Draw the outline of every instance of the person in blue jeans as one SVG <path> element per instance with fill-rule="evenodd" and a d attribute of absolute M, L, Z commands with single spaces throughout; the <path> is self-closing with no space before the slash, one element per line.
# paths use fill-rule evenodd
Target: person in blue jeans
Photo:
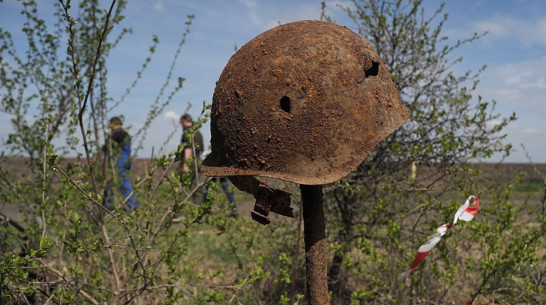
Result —
<path fill-rule="evenodd" d="M 223 190 L 229 203 L 230 208 L 230 212 L 228 214 L 229 217 L 238 217 L 239 213 L 237 204 L 233 203 L 235 202 L 235 196 L 233 192 L 230 187 L 230 183 L 227 177 L 215 177 L 211 180 L 211 182 L 213 181 L 217 183 L 219 183 Z M 209 185 L 207 184 L 205 188 L 205 192 L 203 195 L 203 202 L 206 201 L 208 195 L 209 189 Z"/>
<path fill-rule="evenodd" d="M 200 179 L 204 179 L 205 177 L 199 173 L 193 173 L 194 167 L 187 164 L 197 161 L 197 168 L 201 162 L 201 158 L 203 153 L 204 145 L 203 137 L 201 133 L 198 129 L 194 129 L 193 120 L 190 114 L 185 113 L 180 119 L 180 123 L 183 129 L 183 132 L 181 140 L 181 151 L 177 155 L 175 161 L 180 160 L 181 174 L 189 173 L 192 175 L 191 182 L 191 188 L 194 188 L 198 183 Z M 230 205 L 231 209 L 229 216 L 234 217 L 238 217 L 238 210 L 237 205 L 234 204 L 235 198 L 233 193 L 230 188 L 229 182 L 227 177 L 222 177 L 218 178 L 214 178 L 215 182 L 219 182 L 226 195 Z M 196 204 L 202 205 L 207 199 L 209 188 L 208 184 L 202 189 L 195 192 L 193 198 Z M 181 176 L 182 182 L 185 180 Z"/>
<path fill-rule="evenodd" d="M 122 120 L 116 116 L 109 119 L 109 126 L 112 131 L 106 144 L 102 147 L 102 151 L 109 157 L 108 160 L 112 160 L 114 162 L 119 180 L 119 189 L 123 195 L 123 199 L 129 211 L 133 211 L 138 208 L 138 204 L 135 199 L 135 195 L 129 180 L 129 171 L 131 167 L 131 137 L 122 127 Z M 112 199 L 113 195 L 112 188 L 114 181 L 110 180 L 107 185 L 105 207 L 111 209 Z"/>

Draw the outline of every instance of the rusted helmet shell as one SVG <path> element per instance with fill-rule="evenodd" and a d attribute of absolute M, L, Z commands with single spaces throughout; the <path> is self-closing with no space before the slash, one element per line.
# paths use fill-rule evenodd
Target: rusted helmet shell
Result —
<path fill-rule="evenodd" d="M 218 176 L 252 175 L 270 177 L 307 185 L 324 184 L 336 181 L 345 176 L 356 168 L 376 145 L 408 119 L 410 111 L 402 104 L 397 90 L 384 64 L 372 47 L 360 36 L 346 28 L 332 23 L 317 21 L 298 21 L 273 28 L 259 35 L 240 48 L 230 59 L 217 82 L 213 98 L 211 117 L 211 152 L 204 161 L 201 170 L 207 176 Z"/>

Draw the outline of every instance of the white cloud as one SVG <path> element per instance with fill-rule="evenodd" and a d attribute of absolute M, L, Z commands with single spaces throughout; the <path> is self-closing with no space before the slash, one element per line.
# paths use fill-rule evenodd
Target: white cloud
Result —
<path fill-rule="evenodd" d="M 546 46 L 546 16 L 538 19 L 520 19 L 505 15 L 495 15 L 489 19 L 475 22 L 472 25 L 472 31 L 480 33 L 489 32 L 483 40 L 490 43 L 493 41 L 502 39 L 506 39 L 510 40 L 510 43 L 520 44 L 525 47 L 536 46 Z"/>
<path fill-rule="evenodd" d="M 510 23 L 514 23 L 513 20 L 505 20 L 505 22 L 501 22 L 495 18 L 492 20 L 483 21 L 475 22 L 473 25 L 474 31 L 479 33 L 488 32 L 488 37 L 491 38 L 491 37 L 496 38 L 505 37 L 513 26 L 513 24 L 510 27 Z"/>
<path fill-rule="evenodd" d="M 531 135 L 539 135 L 543 134 L 543 131 L 533 128 L 526 128 L 522 131 L 525 133 Z"/>
<path fill-rule="evenodd" d="M 164 114 L 164 118 L 176 121 L 178 121 L 178 120 L 180 116 L 180 115 L 173 111 L 168 111 Z"/>
<path fill-rule="evenodd" d="M 535 27 L 536 35 L 537 39 L 539 39 L 541 43 L 541 44 L 546 45 L 546 18 L 542 18 L 537 24 L 536 29 Z"/>
<path fill-rule="evenodd" d="M 546 84 L 545 80 L 544 75 L 540 75 L 539 77 L 536 77 L 521 85 L 521 88 L 524 89 L 534 89 L 532 88 L 541 89 L 546 89 Z"/>
<path fill-rule="evenodd" d="M 496 64 L 490 64 L 490 66 L 484 73 L 481 78 L 481 83 L 478 89 L 483 97 L 490 97 L 500 102 L 508 103 L 520 107 L 539 107 L 543 109 L 544 102 L 546 94 L 546 56 L 539 58 L 532 58 L 516 62 Z"/>
<path fill-rule="evenodd" d="M 256 1 L 252 0 L 240 0 L 239 2 L 243 4 L 246 8 L 250 9 L 254 9 L 257 5 Z"/>
<path fill-rule="evenodd" d="M 254 0 L 239 0 L 239 1 L 248 11 L 248 15 L 249 19 L 252 23 L 256 25 L 261 23 L 261 19 L 258 12 L 258 6 L 256 1 Z"/>
<path fill-rule="evenodd" d="M 158 1 L 154 3 L 154 10 L 162 12 L 165 11 L 165 7 L 163 3 Z"/>
<path fill-rule="evenodd" d="M 293 6 L 290 10 L 274 11 L 268 11 L 265 20 L 271 20 L 263 25 L 263 30 L 267 30 L 274 27 L 279 25 L 301 20 L 318 20 L 321 15 L 321 8 L 320 3 L 303 3 Z M 328 14 L 332 14 L 335 20 L 335 14 L 333 14 L 333 7 L 328 10 Z"/>
<path fill-rule="evenodd" d="M 494 120 L 490 120 L 486 122 L 486 128 L 490 130 L 492 129 L 501 123 L 501 121 L 496 119 L 492 119 Z"/>

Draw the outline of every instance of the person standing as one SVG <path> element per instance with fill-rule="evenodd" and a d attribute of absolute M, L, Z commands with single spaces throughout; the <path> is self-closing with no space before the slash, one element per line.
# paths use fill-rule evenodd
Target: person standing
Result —
<path fill-rule="evenodd" d="M 119 117 L 115 116 L 109 120 L 109 126 L 111 130 L 111 133 L 106 143 L 102 148 L 102 151 L 108 156 L 108 160 L 114 162 L 115 167 L 119 181 L 119 189 L 123 195 L 123 200 L 130 212 L 138 209 L 138 204 L 136 201 L 134 192 L 129 179 L 129 171 L 131 167 L 131 137 L 122 127 L 122 121 Z M 113 194 L 112 189 L 114 182 L 112 178 L 107 185 L 107 193 L 105 205 L 107 208 L 111 209 L 111 203 Z"/>
<path fill-rule="evenodd" d="M 179 153 L 177 157 L 181 162 L 181 182 L 183 183 L 189 180 L 183 179 L 191 175 L 191 188 L 195 188 L 200 180 L 198 169 L 200 165 L 204 146 L 203 141 L 203 137 L 200 131 L 194 127 L 192 118 L 190 114 L 184 113 L 179 120 L 183 128 Z M 202 190 L 196 191 L 193 196 L 195 204 L 201 204 L 205 202 L 206 198 L 206 194 Z"/>
<path fill-rule="evenodd" d="M 228 214 L 229 217 L 238 217 L 239 213 L 237 204 L 235 202 L 235 196 L 230 186 L 229 178 L 225 177 L 216 177 L 211 180 L 214 181 L 220 184 L 228 201 L 230 209 L 230 211 Z M 207 195 L 209 186 L 207 185 L 206 189 L 206 193 Z"/>
<path fill-rule="evenodd" d="M 186 113 L 180 117 L 180 123 L 183 128 L 183 134 L 181 140 L 182 149 L 180 153 L 181 157 L 177 158 L 184 161 L 181 164 L 181 177 L 182 183 L 184 174 L 191 174 L 191 188 L 195 187 L 199 181 L 202 181 L 204 177 L 199 177 L 200 175 L 198 169 L 201 163 L 204 146 L 203 136 L 198 129 L 194 129 L 192 117 Z M 219 182 L 229 202 L 231 209 L 229 217 L 238 217 L 238 209 L 236 203 L 234 205 L 235 197 L 230 188 L 228 177 L 212 178 L 213 181 Z M 205 202 L 208 195 L 209 186 L 208 183 L 205 187 L 195 193 L 193 198 L 196 204 L 201 204 Z"/>

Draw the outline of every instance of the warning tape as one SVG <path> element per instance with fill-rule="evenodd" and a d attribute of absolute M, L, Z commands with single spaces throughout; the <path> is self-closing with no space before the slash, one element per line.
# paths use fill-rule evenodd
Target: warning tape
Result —
<path fill-rule="evenodd" d="M 466 221 L 470 221 L 474 218 L 478 211 L 479 207 L 479 198 L 474 196 L 469 196 L 463 205 L 461 205 L 455 214 L 454 218 L 452 223 L 444 224 L 438 228 L 436 233 L 425 243 L 421 245 L 417 252 L 414 260 L 409 269 L 401 274 L 399 278 L 406 278 L 410 276 L 412 271 L 420 265 L 421 263 L 446 233 L 448 229 L 452 227 L 460 220 Z"/>

